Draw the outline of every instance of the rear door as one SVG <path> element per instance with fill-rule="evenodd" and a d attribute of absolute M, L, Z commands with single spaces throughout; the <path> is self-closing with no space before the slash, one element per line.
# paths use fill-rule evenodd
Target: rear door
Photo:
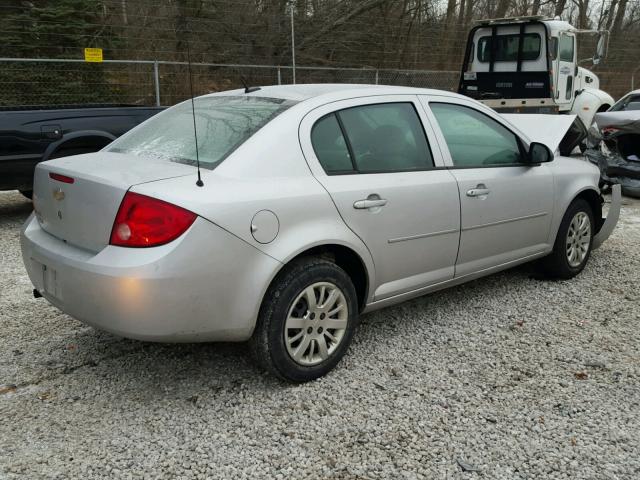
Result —
<path fill-rule="evenodd" d="M 375 265 L 374 299 L 378 300 L 453 278 L 454 267 L 458 246 L 460 219 L 458 191 L 454 177 L 446 170 L 435 169 L 444 166 L 430 125 L 422 123 L 424 113 L 415 96 L 385 96 L 337 102 L 318 108 L 305 117 L 300 127 L 300 140 L 306 158 L 315 176 L 330 194 L 343 220 L 363 241 L 371 252 Z"/>
<path fill-rule="evenodd" d="M 461 230 L 460 245 L 455 273 L 456 277 L 468 275 L 535 255 L 549 248 L 548 244 L 553 206 L 553 177 L 548 165 L 542 164 L 533 166 L 524 162 L 524 146 L 513 132 L 501 122 L 498 116 L 476 109 L 474 103 L 443 97 L 424 98 L 438 127 L 438 137 L 447 150 L 446 160 L 458 183 L 461 206 Z"/>

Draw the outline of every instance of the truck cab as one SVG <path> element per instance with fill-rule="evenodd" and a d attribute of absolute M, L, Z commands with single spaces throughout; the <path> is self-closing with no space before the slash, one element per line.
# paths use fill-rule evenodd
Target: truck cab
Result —
<path fill-rule="evenodd" d="M 597 54 L 590 60 L 596 65 L 605 54 L 607 36 L 605 31 L 578 30 L 567 22 L 557 19 L 547 19 L 543 17 L 523 17 L 480 21 L 469 33 L 458 92 L 471 97 L 501 112 L 520 113 L 570 113 L 578 115 L 585 127 L 590 127 L 596 112 L 605 110 L 614 103 L 613 98 L 599 89 L 599 79 L 593 72 L 578 66 L 577 49 L 578 33 L 600 34 Z"/>

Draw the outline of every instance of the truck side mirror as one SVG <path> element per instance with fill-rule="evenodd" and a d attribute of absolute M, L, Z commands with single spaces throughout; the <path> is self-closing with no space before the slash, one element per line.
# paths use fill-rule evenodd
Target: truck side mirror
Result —
<path fill-rule="evenodd" d="M 599 33 L 596 49 L 596 52 L 592 60 L 593 64 L 597 65 L 605 58 L 607 54 L 608 40 L 608 31 L 603 31 Z"/>

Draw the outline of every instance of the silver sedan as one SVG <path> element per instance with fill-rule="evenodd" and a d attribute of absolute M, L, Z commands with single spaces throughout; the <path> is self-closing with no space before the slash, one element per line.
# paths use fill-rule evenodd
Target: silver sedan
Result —
<path fill-rule="evenodd" d="M 296 382 L 311 380 L 331 370 L 345 353 L 357 327 L 359 314 L 534 260 L 548 276 L 569 279 L 580 272 L 595 249 L 614 229 L 619 209 L 618 189 L 606 220 L 602 219 L 598 169 L 581 159 L 559 157 L 555 153 L 563 132 L 554 116 L 539 119 L 540 128 L 517 129 L 518 116 L 505 118 L 477 102 L 448 92 L 411 88 L 352 85 L 301 85 L 264 87 L 209 95 L 179 104 L 145 122 L 97 153 L 61 158 L 39 164 L 34 179 L 34 214 L 26 221 L 21 238 L 23 258 L 36 294 L 82 322 L 125 337 L 162 342 L 247 341 L 258 363 L 279 377 Z M 202 182 L 196 181 L 199 162 Z"/>

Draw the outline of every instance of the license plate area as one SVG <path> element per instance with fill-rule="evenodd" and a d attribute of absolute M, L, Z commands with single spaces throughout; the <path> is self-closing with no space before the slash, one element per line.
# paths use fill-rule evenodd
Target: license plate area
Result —
<path fill-rule="evenodd" d="M 60 283 L 58 280 L 58 274 L 57 270 L 32 258 L 34 268 L 35 278 L 37 284 L 36 287 L 42 294 L 46 294 L 60 300 L 62 299 L 62 293 L 60 289 Z"/>

